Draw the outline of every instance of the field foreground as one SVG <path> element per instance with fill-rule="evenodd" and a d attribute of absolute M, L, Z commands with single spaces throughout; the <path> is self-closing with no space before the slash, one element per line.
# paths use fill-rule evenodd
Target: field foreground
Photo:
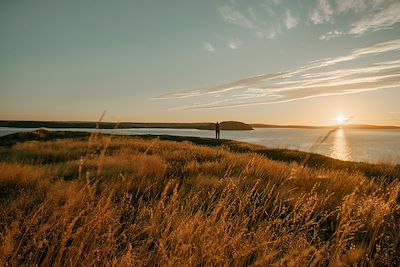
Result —
<path fill-rule="evenodd" d="M 0 265 L 81 266 L 102 265 L 125 266 L 203 266 L 214 265 L 241 266 L 245 265 L 264 266 L 353 266 L 400 266 L 400 183 L 398 166 L 390 166 L 343 162 L 312 154 L 282 150 L 275 150 L 230 141 L 199 138 L 165 137 L 127 137 L 81 133 L 60 133 L 37 131 L 32 133 L 18 134 L 0 139 Z"/>

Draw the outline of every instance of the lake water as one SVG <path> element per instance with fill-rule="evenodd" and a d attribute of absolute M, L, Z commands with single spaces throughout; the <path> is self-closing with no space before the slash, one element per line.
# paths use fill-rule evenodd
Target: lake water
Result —
<path fill-rule="evenodd" d="M 376 163 L 381 163 L 400 164 L 400 130 L 367 130 L 345 129 L 339 129 L 331 133 L 323 143 L 317 144 L 319 140 L 328 134 L 329 130 L 325 129 L 301 129 L 279 128 L 257 128 L 253 131 L 221 131 L 221 138 L 234 140 L 257 144 L 273 148 L 285 148 L 317 153 L 342 160 L 361 161 Z M 190 129 L 151 129 L 142 128 L 138 129 L 100 129 L 99 132 L 127 135 L 134 135 L 149 134 L 160 135 L 164 134 L 169 135 L 189 136 L 214 138 L 214 131 Z M 36 129 L 0 127 L 0 136 L 22 131 L 32 131 Z M 67 129 L 49 129 L 53 130 L 86 131 L 90 132 L 94 129 L 79 129 L 69 128 Z"/>

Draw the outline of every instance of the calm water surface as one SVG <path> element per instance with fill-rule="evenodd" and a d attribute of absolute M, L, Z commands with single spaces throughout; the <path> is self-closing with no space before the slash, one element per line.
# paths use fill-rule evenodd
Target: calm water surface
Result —
<path fill-rule="evenodd" d="M 265 146 L 275 148 L 286 148 L 317 153 L 343 160 L 362 161 L 376 163 L 383 163 L 400 164 L 400 130 L 369 130 L 339 129 L 331 133 L 325 141 L 321 144 L 316 145 L 320 139 L 327 135 L 329 131 L 325 129 L 300 129 L 278 128 L 272 128 L 266 129 L 258 128 L 253 131 L 221 131 L 221 138 L 241 141 Z M 105 133 L 111 133 L 127 135 L 153 134 L 157 135 L 161 134 L 187 136 L 206 137 L 214 138 L 214 131 L 190 129 L 142 129 L 100 129 L 99 131 Z M 0 136 L 22 131 L 31 131 L 35 129 L 0 127 Z M 67 129 L 49 129 L 56 130 L 85 131 L 91 132 L 94 129 L 79 129 L 69 128 Z"/>

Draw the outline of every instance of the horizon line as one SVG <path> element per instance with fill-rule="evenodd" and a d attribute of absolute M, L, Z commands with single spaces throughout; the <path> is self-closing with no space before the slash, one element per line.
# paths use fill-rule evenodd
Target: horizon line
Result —
<path fill-rule="evenodd" d="M 285 124 L 266 123 L 260 122 L 252 122 L 250 123 L 241 121 L 233 120 L 223 120 L 222 122 L 230 122 L 234 121 L 244 123 L 249 125 L 255 128 L 299 128 L 318 128 L 343 127 L 383 127 L 400 128 L 400 125 L 397 125 L 361 123 L 342 124 L 336 123 L 323 125 L 311 124 L 291 124 L 293 123 Z M 66 123 L 89 123 L 122 124 L 195 124 L 216 123 L 212 121 L 201 121 L 183 122 L 171 121 L 167 122 L 153 121 L 110 121 L 88 120 L 14 120 L 0 119 L 0 124 L 7 123 Z M 1 127 L 14 127 L 12 126 L 0 126 Z M 260 127 L 256 127 L 255 125 L 262 126 Z"/>

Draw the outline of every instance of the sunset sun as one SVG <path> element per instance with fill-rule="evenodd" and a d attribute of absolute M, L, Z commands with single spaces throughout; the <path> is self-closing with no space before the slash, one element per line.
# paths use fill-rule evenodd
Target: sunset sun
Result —
<path fill-rule="evenodd" d="M 337 116 L 336 119 L 335 118 L 337 124 L 342 124 L 346 122 L 347 120 L 347 118 L 340 114 L 340 115 Z"/>

